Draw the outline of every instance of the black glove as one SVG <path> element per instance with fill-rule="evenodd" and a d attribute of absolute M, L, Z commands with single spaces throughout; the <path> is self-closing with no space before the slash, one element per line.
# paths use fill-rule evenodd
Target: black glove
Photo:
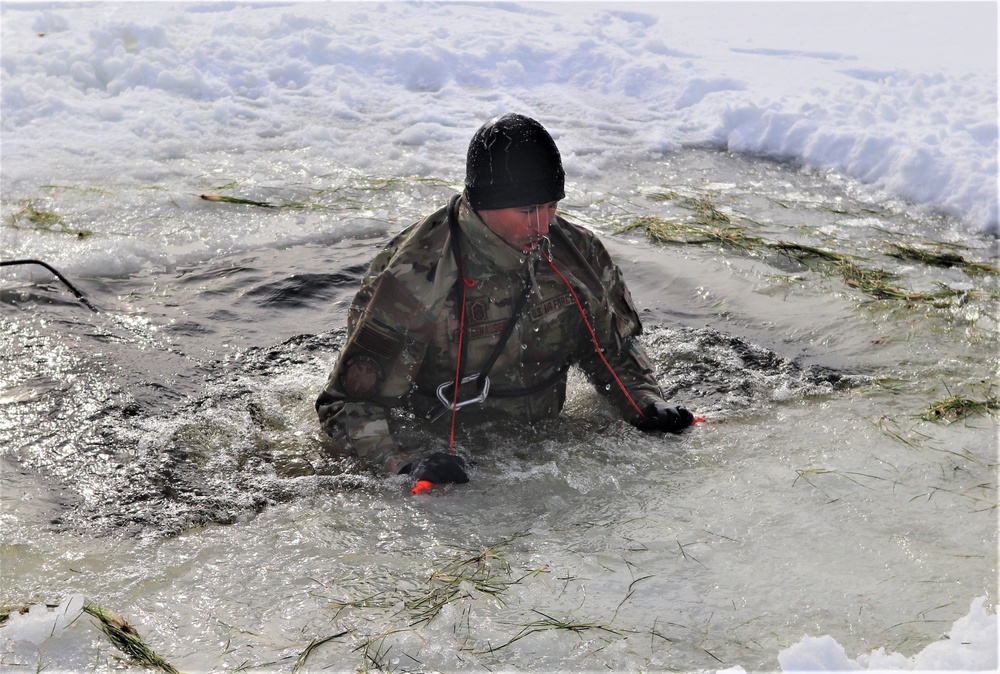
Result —
<path fill-rule="evenodd" d="M 644 412 L 644 416 L 633 422 L 636 427 L 644 431 L 657 431 L 678 433 L 691 426 L 694 420 L 693 414 L 683 407 L 671 406 L 661 400 L 649 406 Z"/>
<path fill-rule="evenodd" d="M 424 480 L 437 484 L 450 482 L 457 483 L 465 483 L 469 481 L 466 471 L 466 462 L 461 456 L 454 454 L 439 451 L 417 460 L 406 465 L 400 470 L 400 474 L 408 474 L 414 477 L 417 481 Z"/>

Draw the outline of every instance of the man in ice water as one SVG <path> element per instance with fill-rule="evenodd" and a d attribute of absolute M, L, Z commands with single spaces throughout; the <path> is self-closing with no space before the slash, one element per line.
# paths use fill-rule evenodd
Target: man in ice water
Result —
<path fill-rule="evenodd" d="M 322 427 L 344 451 L 355 453 L 377 468 L 435 483 L 468 481 L 466 461 L 454 451 L 456 424 L 505 418 L 530 423 L 558 416 L 565 400 L 568 368 L 576 364 L 627 421 L 643 431 L 679 432 L 694 423 L 691 412 L 665 403 L 640 342 L 641 324 L 620 271 L 598 239 L 589 231 L 562 218 L 555 209 L 564 195 L 565 176 L 559 152 L 549 133 L 534 119 L 512 113 L 492 118 L 476 132 L 469 145 L 464 193 L 453 196 L 448 205 L 399 233 L 374 259 L 348 312 L 348 338 L 316 406 Z M 402 428 L 418 425 L 437 430 L 435 446 L 407 446 Z"/>

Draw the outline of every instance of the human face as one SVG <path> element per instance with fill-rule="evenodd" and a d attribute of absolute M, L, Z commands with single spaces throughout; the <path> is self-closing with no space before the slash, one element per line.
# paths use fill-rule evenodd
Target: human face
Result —
<path fill-rule="evenodd" d="M 499 209 L 479 210 L 478 214 L 487 227 L 516 249 L 526 253 L 537 248 L 541 239 L 547 235 L 550 222 L 555 217 L 558 201 L 553 201 L 548 203 Z"/>

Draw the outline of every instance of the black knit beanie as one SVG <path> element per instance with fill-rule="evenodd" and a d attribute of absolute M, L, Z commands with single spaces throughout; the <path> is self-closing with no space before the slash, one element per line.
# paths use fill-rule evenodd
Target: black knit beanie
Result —
<path fill-rule="evenodd" d="M 559 152 L 552 138 L 540 123 L 533 119 L 516 113 L 508 113 L 489 120 L 474 135 L 468 148 L 465 193 L 474 210 L 498 209 L 547 203 L 564 198 L 565 175 Z"/>

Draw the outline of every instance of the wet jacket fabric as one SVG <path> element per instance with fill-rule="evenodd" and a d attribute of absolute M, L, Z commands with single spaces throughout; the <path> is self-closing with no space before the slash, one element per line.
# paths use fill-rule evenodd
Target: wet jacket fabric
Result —
<path fill-rule="evenodd" d="M 480 372 L 492 354 L 527 284 L 532 290 L 513 331 L 488 374 L 490 386 L 486 401 L 459 409 L 459 417 L 511 418 L 529 423 L 558 416 L 565 399 L 568 366 L 578 366 L 627 421 L 640 417 L 600 357 L 573 295 L 579 300 L 609 364 L 641 411 L 662 396 L 638 339 L 642 327 L 620 272 L 599 240 L 589 231 L 558 216 L 549 227 L 551 265 L 539 252 L 521 253 L 487 228 L 463 198 L 458 203 L 459 244 L 465 280 L 465 351 L 462 361 L 463 376 Z M 323 429 L 343 449 L 365 459 L 392 474 L 420 455 L 445 449 L 451 414 L 437 399 L 438 386 L 455 381 L 460 317 L 459 270 L 453 255 L 446 207 L 400 232 L 374 259 L 349 310 L 347 340 L 316 406 Z M 423 447 L 400 447 L 392 428 L 396 419 L 426 419 L 430 416 L 441 430 L 442 445 Z M 477 397 L 476 381 L 461 386 L 459 400 Z M 449 385 L 444 396 L 451 402 L 454 389 Z"/>

